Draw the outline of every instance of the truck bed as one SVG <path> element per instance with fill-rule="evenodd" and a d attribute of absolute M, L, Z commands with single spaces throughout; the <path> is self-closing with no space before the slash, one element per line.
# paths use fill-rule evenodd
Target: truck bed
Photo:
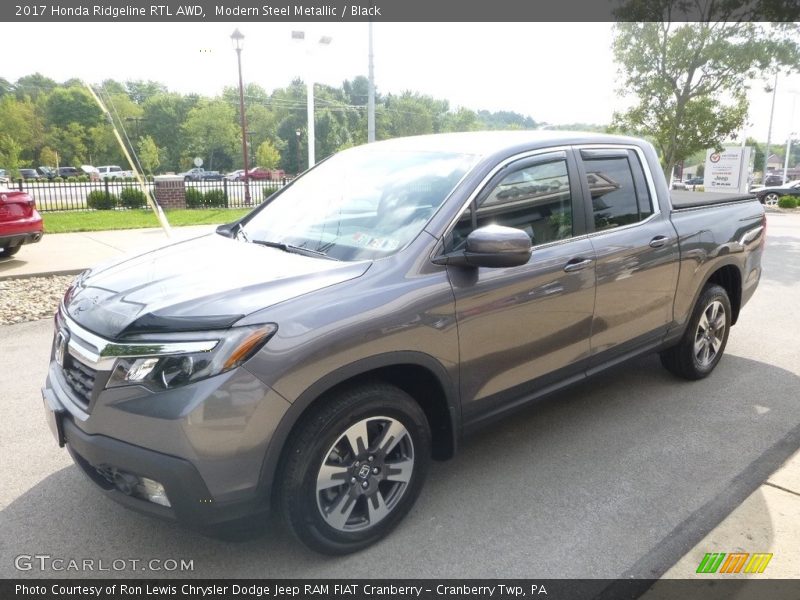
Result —
<path fill-rule="evenodd" d="M 674 190 L 670 192 L 672 208 L 676 210 L 736 202 L 751 200 L 757 198 L 752 194 L 704 192 L 698 192 Z"/>

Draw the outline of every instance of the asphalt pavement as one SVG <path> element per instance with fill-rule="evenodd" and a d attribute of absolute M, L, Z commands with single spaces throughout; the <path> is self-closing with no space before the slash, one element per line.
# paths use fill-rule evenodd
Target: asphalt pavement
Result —
<path fill-rule="evenodd" d="M 128 560 L 124 569 L 94 575 L 136 577 L 373 578 L 377 577 L 564 578 L 661 577 L 712 540 L 734 513 L 757 495 L 756 506 L 743 517 L 758 539 L 742 551 L 775 551 L 770 567 L 771 576 L 797 577 L 797 537 L 786 547 L 785 519 L 770 509 L 764 483 L 800 448 L 800 356 L 797 339 L 800 298 L 800 215 L 770 214 L 762 284 L 732 330 L 725 356 L 710 378 L 692 383 L 677 380 L 662 369 L 656 356 L 643 357 L 543 401 L 469 438 L 453 461 L 434 464 L 425 487 L 412 512 L 388 538 L 366 551 L 343 558 L 321 557 L 301 547 L 273 520 L 266 535 L 246 542 L 223 542 L 125 510 L 101 495 L 55 443 L 44 421 L 39 388 L 44 381 L 52 333 L 51 320 L 0 327 L 0 386 L 4 415 L 0 422 L 0 577 L 54 576 L 85 577 L 87 573 L 15 568 L 19 555 L 47 555 L 63 559 Z M 193 571 L 181 573 L 130 568 L 130 559 L 193 560 Z M 748 544 L 734 536 L 713 543 Z M 800 503 L 800 489 L 783 491 Z M 779 481 L 793 487 L 794 471 Z M 705 552 L 734 550 L 718 547 Z"/>

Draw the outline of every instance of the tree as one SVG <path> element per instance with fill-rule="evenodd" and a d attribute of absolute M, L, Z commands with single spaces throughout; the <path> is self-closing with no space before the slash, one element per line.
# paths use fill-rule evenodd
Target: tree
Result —
<path fill-rule="evenodd" d="M 795 68 L 800 62 L 800 49 L 796 41 L 800 27 L 792 24 L 766 24 L 728 20 L 741 2 L 737 0 L 706 4 L 713 13 L 706 13 L 700 23 L 624 22 L 616 24 L 613 51 L 622 75 L 620 95 L 633 95 L 637 101 L 628 111 L 615 114 L 614 127 L 650 138 L 659 151 L 664 172 L 668 177 L 676 163 L 705 148 L 718 147 L 742 127 L 748 109 L 746 82 L 757 76 L 772 73 L 781 66 Z M 682 5 L 681 0 L 663 0 L 658 6 L 676 9 Z"/>
<path fill-rule="evenodd" d="M 53 167 L 59 164 L 59 156 L 55 150 L 48 146 L 44 146 L 40 151 L 39 155 L 39 159 L 40 163 L 44 166 L 48 166 Z"/>
<path fill-rule="evenodd" d="M 201 101 L 195 108 L 190 110 L 182 129 L 186 135 L 187 149 L 192 156 L 199 156 L 207 158 L 208 169 L 231 167 L 233 163 L 239 140 L 239 135 L 235 120 L 235 112 L 232 107 L 222 100 Z"/>
<path fill-rule="evenodd" d="M 142 134 L 151 136 L 156 144 L 163 151 L 163 158 L 161 166 L 171 170 L 177 170 L 180 166 L 181 155 L 185 148 L 185 141 L 182 127 L 190 110 L 196 105 L 199 100 L 198 96 L 185 96 L 175 93 L 155 94 L 143 103 Z"/>
<path fill-rule="evenodd" d="M 160 164 L 159 149 L 152 138 L 149 136 L 145 136 L 139 141 L 138 154 L 140 163 L 145 172 L 152 175 L 156 170 Z"/>
<path fill-rule="evenodd" d="M 52 125 L 63 128 L 72 123 L 76 123 L 84 127 L 89 127 L 102 123 L 102 112 L 88 91 L 81 87 L 60 88 L 48 95 L 46 103 L 47 117 Z"/>
<path fill-rule="evenodd" d="M 277 167 L 281 160 L 281 156 L 279 152 L 269 140 L 265 140 L 262 144 L 258 146 L 256 153 L 256 161 L 258 165 L 267 169 L 273 169 Z"/>
<path fill-rule="evenodd" d="M 19 177 L 20 157 L 22 148 L 8 133 L 0 133 L 0 162 L 11 177 Z"/>

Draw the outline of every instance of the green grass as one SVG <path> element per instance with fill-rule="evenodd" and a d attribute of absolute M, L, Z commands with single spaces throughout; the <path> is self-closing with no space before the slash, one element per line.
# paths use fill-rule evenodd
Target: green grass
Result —
<path fill-rule="evenodd" d="M 112 210 L 104 211 L 47 212 L 43 213 L 45 232 L 50 233 L 63 233 L 156 227 L 160 226 L 157 218 L 151 210 Z M 220 224 L 234 221 L 248 213 L 250 209 L 199 209 L 187 210 L 178 209 L 165 211 L 169 224 L 174 227 L 209 224 Z"/>

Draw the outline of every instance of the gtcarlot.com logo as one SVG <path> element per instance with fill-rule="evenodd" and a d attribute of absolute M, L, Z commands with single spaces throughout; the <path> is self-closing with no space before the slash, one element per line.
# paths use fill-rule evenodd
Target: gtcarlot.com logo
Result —
<path fill-rule="evenodd" d="M 743 573 L 750 574 L 763 573 L 774 555 L 771 553 L 738 553 L 706 553 L 704 557 L 697 568 L 696 573 L 707 574 L 717 573 L 724 574 L 730 574 Z"/>
<path fill-rule="evenodd" d="M 56 557 L 44 554 L 23 554 L 15 557 L 14 562 L 15 568 L 20 571 L 86 572 L 152 571 L 159 572 L 194 571 L 194 565 L 193 560 L 165 558 L 142 559 L 138 558 L 118 558 L 113 560 L 89 558 L 74 558 Z"/>

